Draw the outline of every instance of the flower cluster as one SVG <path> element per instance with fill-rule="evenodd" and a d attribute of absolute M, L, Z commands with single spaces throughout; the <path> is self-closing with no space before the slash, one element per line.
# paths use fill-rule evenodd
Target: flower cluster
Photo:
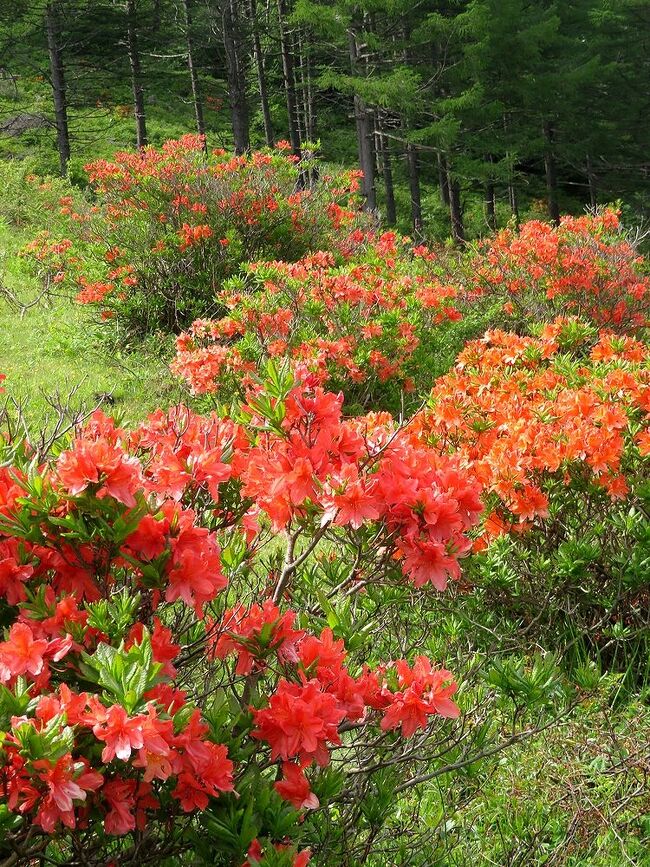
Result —
<path fill-rule="evenodd" d="M 382 730 L 400 729 L 403 737 L 410 737 L 419 728 L 424 728 L 432 715 L 455 718 L 460 712 L 451 697 L 458 689 L 449 670 L 433 668 L 427 657 L 418 657 L 412 669 L 405 660 L 371 671 L 366 669 L 355 679 L 345 664 L 347 654 L 342 640 L 335 640 L 331 629 L 325 628 L 319 637 L 291 629 L 295 614 L 289 610 L 283 614 L 270 602 L 262 608 L 256 606 L 247 614 L 227 612 L 212 639 L 213 652 L 217 657 L 237 656 L 236 672 L 265 671 L 272 660 L 281 662 L 288 677 L 281 677 L 265 708 L 251 708 L 255 726 L 251 736 L 270 745 L 271 760 L 282 760 L 283 779 L 274 784 L 276 791 L 298 809 L 315 809 L 319 804 L 303 771 L 314 763 L 324 767 L 330 762 L 330 749 L 341 744 L 339 727 L 344 721 L 355 722 L 366 719 L 374 711 L 380 713 Z M 391 680 L 396 680 L 396 689 L 391 688 Z"/>
<path fill-rule="evenodd" d="M 354 257 L 346 263 L 331 252 L 317 252 L 295 263 L 275 262 L 250 264 L 244 284 L 239 278 L 219 296 L 229 313 L 218 320 L 198 320 L 177 339 L 177 355 L 171 369 L 186 380 L 193 394 L 242 390 L 251 382 L 251 374 L 269 358 L 289 358 L 294 366 L 305 366 L 323 382 L 364 391 L 372 404 L 374 392 L 388 381 L 412 391 L 417 370 L 413 355 L 424 342 L 420 355 L 429 351 L 432 329 L 461 315 L 453 302 L 458 290 L 451 282 L 444 282 L 444 271 L 436 256 L 424 246 L 412 251 L 409 242 L 390 231 L 376 237 L 358 230 L 349 237 L 356 246 Z"/>
<path fill-rule="evenodd" d="M 550 314 L 549 318 L 564 313 L 590 318 L 598 324 L 624 332 L 645 327 L 650 323 L 650 281 L 641 268 L 643 260 L 625 234 L 616 211 L 607 209 L 597 214 L 578 217 L 563 217 L 558 227 L 539 221 L 526 222 L 518 231 L 507 229 L 482 243 L 473 264 L 472 288 L 479 292 L 504 292 L 506 312 L 521 314 L 524 320 Z"/>
<path fill-rule="evenodd" d="M 192 246 L 199 245 L 204 241 L 212 237 L 214 233 L 211 227 L 206 224 L 191 225 L 187 223 L 183 223 L 178 233 L 180 239 L 179 250 L 183 252 Z"/>
<path fill-rule="evenodd" d="M 243 491 L 271 521 L 272 528 L 279 531 L 311 516 L 317 517 L 321 530 L 340 527 L 355 532 L 370 522 L 379 524 L 380 534 L 375 536 L 375 545 L 387 545 L 401 562 L 401 570 L 417 587 L 429 582 L 442 591 L 449 576 L 459 577 L 458 558 L 469 550 L 465 531 L 474 524 L 481 511 L 480 488 L 450 457 L 440 457 L 435 450 L 414 443 L 386 415 L 372 415 L 350 420 L 342 420 L 342 395 L 329 394 L 319 386 L 291 388 L 286 397 L 278 430 L 257 439 L 247 456 L 248 463 L 241 473 Z M 251 424 L 260 424 L 260 401 L 249 400 Z"/>
<path fill-rule="evenodd" d="M 111 835 L 123 835 L 146 826 L 148 814 L 161 807 L 152 785 L 154 780 L 175 782 L 168 792 L 185 813 L 206 808 L 210 798 L 233 789 L 233 764 L 227 757 L 226 747 L 205 740 L 208 729 L 195 711 L 186 727 L 177 732 L 174 717 L 159 714 L 160 698 L 147 702 L 144 712 L 129 715 L 121 704 L 105 705 L 97 694 L 73 692 L 62 683 L 59 697 L 53 692 L 41 692 L 33 717 L 11 717 L 11 728 L 4 740 L 2 777 L 9 809 L 22 815 L 34 814 L 34 822 L 47 834 L 55 833 L 60 824 L 72 829 L 85 819 L 91 800 L 102 819 L 105 832 Z M 70 746 L 77 752 L 79 744 L 102 743 L 100 759 L 103 773 L 91 769 L 87 756 L 72 757 Z M 15 640 L 10 633 L 9 645 Z"/>
<path fill-rule="evenodd" d="M 560 319 L 543 327 L 538 337 L 521 336 L 497 330 L 488 332 L 483 339 L 470 342 L 459 356 L 455 368 L 435 383 L 428 406 L 413 422 L 414 435 L 443 451 L 453 450 L 481 481 L 486 491 L 496 495 L 499 503 L 519 524 L 548 515 L 549 499 L 542 486 L 547 477 L 557 477 L 567 484 L 577 475 L 606 490 L 612 498 L 624 497 L 628 491 L 624 463 L 625 456 L 634 452 L 634 437 L 641 454 L 647 453 L 650 385 L 648 346 L 635 339 L 605 331 L 595 334 L 595 328 L 574 319 Z M 490 525 L 495 532 L 504 526 L 493 514 Z"/>
<path fill-rule="evenodd" d="M 199 810 L 222 824 L 233 820 L 232 798 L 250 798 L 251 824 L 231 854 L 254 865 L 266 850 L 284 854 L 296 864 L 306 864 L 309 854 L 278 833 L 262 807 L 256 812 L 260 785 L 281 809 L 295 811 L 284 833 L 300 836 L 300 813 L 319 808 L 318 775 L 335 753 L 372 729 L 408 739 L 418 730 L 434 734 L 433 719 L 457 717 L 454 676 L 425 657 L 373 664 L 347 653 L 344 640 L 320 622 L 318 597 L 306 595 L 299 579 L 321 542 L 335 550 L 357 549 L 354 569 L 341 553 L 341 587 L 320 585 L 331 600 L 372 584 L 431 583 L 441 590 L 470 546 L 466 533 L 480 513 L 479 487 L 453 460 L 411 440 L 387 415 L 343 420 L 340 395 L 325 392 L 307 373 L 301 382 L 276 370 L 267 389 L 251 391 L 236 417 L 198 416 L 182 406 L 156 413 L 130 432 L 97 411 L 59 454 L 35 469 L 28 452 L 0 469 L 0 611 L 7 626 L 0 648 L 0 773 L 1 825 L 19 847 L 33 827 L 64 842 L 89 829 L 113 856 L 132 833 L 167 825 Z M 269 533 L 280 534 L 286 548 L 280 573 L 271 574 L 260 602 L 253 601 L 260 591 L 253 577 Z"/>

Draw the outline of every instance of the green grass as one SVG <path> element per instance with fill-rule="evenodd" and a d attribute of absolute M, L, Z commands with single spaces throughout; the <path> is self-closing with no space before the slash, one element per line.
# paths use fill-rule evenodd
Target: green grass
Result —
<path fill-rule="evenodd" d="M 64 397 L 73 391 L 72 407 L 90 410 L 103 401 L 105 411 L 129 422 L 135 421 L 159 406 L 166 406 L 181 399 L 182 392 L 169 373 L 165 353 L 141 346 L 136 353 L 109 352 L 96 338 L 96 328 L 89 311 L 68 298 L 47 298 L 22 312 L 3 297 L 0 301 L 0 370 L 7 378 L 4 384 L 7 395 L 23 405 L 29 427 L 38 428 L 52 411 L 47 397 L 58 394 Z M 16 253 L 26 239 L 20 232 L 0 224 L 0 283 L 24 304 L 38 296 L 38 286 Z"/>
<path fill-rule="evenodd" d="M 490 769 L 485 768 L 478 786 L 480 796 L 454 816 L 451 834 L 454 857 L 449 863 L 459 865 L 471 863 L 526 865 L 549 863 L 566 867 L 614 867 L 619 864 L 650 865 L 650 799 L 643 768 L 647 758 L 647 737 L 650 725 L 649 709 L 641 701 L 612 712 L 608 695 L 600 694 L 584 701 L 565 723 L 552 727 L 539 736 L 501 755 Z"/>

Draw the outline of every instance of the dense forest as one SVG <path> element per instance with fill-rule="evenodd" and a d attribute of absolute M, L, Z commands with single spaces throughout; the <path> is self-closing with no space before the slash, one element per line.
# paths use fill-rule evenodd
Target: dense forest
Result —
<path fill-rule="evenodd" d="M 287 139 L 294 155 L 316 151 L 326 160 L 361 167 L 366 208 L 379 211 L 386 223 L 417 235 L 452 236 L 458 243 L 530 213 L 558 220 L 560 213 L 620 200 L 636 215 L 648 211 L 648 115 L 650 111 L 650 76 L 650 9 L 644 0 L 577 0 L 571 3 L 513 0 L 208 0 L 11 0 L 0 8 L 0 155 L 25 156 L 35 152 L 46 162 L 44 142 L 51 143 L 50 168 L 78 175 L 87 156 L 129 145 L 159 144 L 172 133 L 192 127 L 207 135 L 208 147 L 233 146 L 237 152 Z"/>

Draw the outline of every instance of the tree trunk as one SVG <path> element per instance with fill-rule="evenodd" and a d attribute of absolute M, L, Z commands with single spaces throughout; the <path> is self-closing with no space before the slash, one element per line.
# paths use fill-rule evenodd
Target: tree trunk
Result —
<path fill-rule="evenodd" d="M 486 219 L 487 224 L 490 230 L 495 232 L 497 228 L 495 186 L 493 178 L 490 176 L 487 181 L 485 187 L 485 197 Z M 487 162 L 491 165 L 494 161 L 493 155 L 487 156 Z"/>
<path fill-rule="evenodd" d="M 306 64 L 306 91 L 305 95 L 307 124 L 306 122 L 306 134 L 309 141 L 314 142 L 316 138 L 316 118 L 315 89 L 313 85 L 311 54 L 311 49 L 312 39 L 308 38 L 308 43 L 304 59 Z"/>
<path fill-rule="evenodd" d="M 355 94 L 354 99 L 354 112 L 358 143 L 359 163 L 363 175 L 361 186 L 362 194 L 365 200 L 364 209 L 373 212 L 376 208 L 375 173 L 375 162 L 373 148 L 373 141 L 374 133 L 372 123 L 372 115 L 368 110 L 364 100 L 359 96 Z"/>
<path fill-rule="evenodd" d="M 293 60 L 294 82 L 296 105 L 296 116 L 299 139 L 301 143 L 307 140 L 306 130 L 307 120 L 306 106 L 304 98 L 305 93 L 304 88 L 304 72 L 301 41 L 299 29 L 295 29 L 288 34 L 291 56 Z"/>
<path fill-rule="evenodd" d="M 61 175 L 66 174 L 70 153 L 66 90 L 63 62 L 58 38 L 59 34 L 58 10 L 52 1 L 46 5 L 46 25 L 51 77 L 57 135 L 57 147 L 59 155 Z"/>
<path fill-rule="evenodd" d="M 588 153 L 586 159 L 586 169 L 588 184 L 590 201 L 590 205 L 593 210 L 597 207 L 597 197 L 596 178 L 593 169 L 590 156 Z"/>
<path fill-rule="evenodd" d="M 306 76 L 306 60 L 303 42 L 300 30 L 298 30 L 294 44 L 295 55 L 297 59 L 297 65 L 296 80 L 299 80 L 300 102 L 298 113 L 300 118 L 301 140 L 306 142 L 309 138 L 308 129 L 309 128 L 308 107 L 307 81 Z"/>
<path fill-rule="evenodd" d="M 485 217 L 489 228 L 491 232 L 496 232 L 497 228 L 497 213 L 496 190 L 494 182 L 494 176 L 491 168 L 485 187 Z M 493 154 L 488 154 L 487 161 L 491 167 L 494 163 L 494 158 Z"/>
<path fill-rule="evenodd" d="M 507 193 L 508 191 L 508 199 L 512 215 L 514 218 L 516 227 L 519 228 L 520 222 L 519 208 L 517 190 L 515 184 L 514 164 L 509 161 L 508 182 Z M 510 124 L 508 115 L 504 112 L 503 119 L 503 128 L 507 146 L 509 136 Z M 506 159 L 509 155 L 506 150 Z"/>
<path fill-rule="evenodd" d="M 543 130 L 545 142 L 544 161 L 545 165 L 547 192 L 548 208 L 550 219 L 555 225 L 559 225 L 560 221 L 560 213 L 558 199 L 558 191 L 557 172 L 555 158 L 553 148 L 553 129 L 550 121 L 545 121 L 543 125 Z"/>
<path fill-rule="evenodd" d="M 438 152 L 437 155 L 438 177 L 440 196 L 441 203 L 448 207 L 450 203 L 449 198 L 449 192 L 447 172 L 446 158 L 445 154 Z"/>
<path fill-rule="evenodd" d="M 257 74 L 259 94 L 264 126 L 265 137 L 265 141 L 268 147 L 273 147 L 274 143 L 274 137 L 270 110 L 264 65 L 264 61 L 257 18 L 257 4 L 256 0 L 250 0 L 249 7 L 251 20 L 253 43 L 253 50 L 255 61 Z"/>
<path fill-rule="evenodd" d="M 285 0 L 277 0 L 278 17 L 279 21 L 280 47 L 281 52 L 285 93 L 288 117 L 289 138 L 293 155 L 301 158 L 301 146 L 297 106 L 294 61 L 290 40 L 285 28 L 287 13 Z"/>
<path fill-rule="evenodd" d="M 416 239 L 421 238 L 423 229 L 423 221 L 421 203 L 420 180 L 417 149 L 410 143 L 408 143 L 406 149 L 411 205 L 411 214 L 413 233 Z"/>
<path fill-rule="evenodd" d="M 192 30 L 192 21 L 190 5 L 191 0 L 183 0 L 183 7 L 185 19 L 188 69 L 190 77 L 195 117 L 197 131 L 199 135 L 204 137 L 204 149 L 207 154 L 207 145 L 205 141 L 205 127 L 202 98 L 194 60 Z"/>
<path fill-rule="evenodd" d="M 364 209 L 373 212 L 376 208 L 375 175 L 375 162 L 373 145 L 374 133 L 372 115 L 368 110 L 364 100 L 359 95 L 355 93 L 353 104 L 358 146 L 359 162 L 362 175 L 361 191 L 364 198 Z M 351 71 L 354 76 L 357 71 L 358 55 L 355 34 L 349 30 L 349 46 Z"/>
<path fill-rule="evenodd" d="M 520 219 L 519 212 L 517 190 L 511 177 L 508 186 L 508 196 L 511 212 L 514 218 L 517 228 L 519 227 Z"/>
<path fill-rule="evenodd" d="M 458 180 L 454 178 L 448 167 L 448 183 L 450 202 L 451 232 L 454 242 L 458 245 L 463 245 L 465 241 L 465 237 L 460 190 L 460 186 Z"/>
<path fill-rule="evenodd" d="M 302 141 L 315 142 L 315 115 L 314 92 L 311 67 L 311 41 L 308 37 L 304 38 L 299 29 L 297 36 L 297 57 L 299 58 L 300 102 L 301 127 L 303 132 Z"/>
<path fill-rule="evenodd" d="M 250 139 L 248 106 L 246 96 L 246 78 L 241 41 L 241 37 L 238 12 L 238 0 L 223 0 L 222 4 L 223 18 L 223 39 L 226 59 L 228 90 L 235 154 L 242 154 L 250 150 Z"/>
<path fill-rule="evenodd" d="M 153 33 L 158 33 L 160 29 L 161 25 L 162 17 L 162 11 L 161 6 L 162 4 L 162 0 L 154 0 L 153 6 L 153 10 L 152 21 L 151 29 Z"/>
<path fill-rule="evenodd" d="M 495 190 L 494 184 L 490 181 L 486 182 L 485 193 L 486 221 L 490 230 L 495 232 L 497 229 Z"/>
<path fill-rule="evenodd" d="M 396 208 L 394 192 L 394 187 L 390 152 L 387 138 L 383 133 L 380 119 L 377 125 L 377 150 L 380 154 L 385 193 L 386 215 L 386 223 L 391 226 L 396 225 Z"/>
<path fill-rule="evenodd" d="M 136 143 L 138 148 L 143 148 L 148 144 L 146 125 L 144 94 L 142 82 L 142 72 L 138 44 L 136 8 L 136 0 L 127 0 L 127 40 L 128 52 L 131 74 L 134 108 L 134 114 L 136 126 Z"/>

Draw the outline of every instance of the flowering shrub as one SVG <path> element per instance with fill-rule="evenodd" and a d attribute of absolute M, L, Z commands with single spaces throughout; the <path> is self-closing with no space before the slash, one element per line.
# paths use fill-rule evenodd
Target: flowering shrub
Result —
<path fill-rule="evenodd" d="M 565 216 L 558 227 L 537 220 L 524 223 L 519 230 L 505 229 L 480 245 L 473 262 L 471 284 L 476 291 L 503 294 L 507 312 L 520 318 L 524 326 L 532 320 L 547 319 L 567 313 L 592 319 L 597 324 L 625 332 L 646 327 L 650 322 L 650 279 L 644 274 L 643 260 L 624 231 L 616 211 L 607 209 L 595 214 L 576 217 Z"/>
<path fill-rule="evenodd" d="M 518 234 L 506 229 L 462 260 L 418 246 L 392 232 L 377 236 L 359 229 L 349 237 L 356 246 L 351 260 L 342 263 L 332 253 L 320 252 L 297 262 L 254 263 L 219 296 L 228 313 L 217 320 L 199 319 L 177 339 L 177 353 L 172 369 L 186 380 L 194 394 L 238 392 L 267 357 L 289 357 L 295 365 L 306 365 L 334 388 L 344 387 L 349 398 L 365 406 L 397 405 L 399 389 L 420 392 L 440 350 L 440 339 L 432 339 L 434 326 L 449 333 L 449 323 L 469 311 L 488 310 L 489 303 L 503 294 L 505 313 L 519 316 L 524 329 L 532 319 L 551 321 L 557 313 L 569 311 L 618 331 L 634 330 L 640 334 L 648 322 L 649 279 L 643 274 L 643 261 L 626 238 L 613 210 L 598 215 L 564 219 L 559 229 L 536 221 L 524 224 Z"/>
<path fill-rule="evenodd" d="M 171 369 L 186 379 L 193 394 L 241 392 L 268 358 L 289 358 L 294 366 L 305 366 L 331 387 L 345 387 L 348 398 L 376 408 L 385 392 L 414 391 L 414 376 L 427 372 L 431 366 L 429 357 L 438 349 L 432 331 L 443 322 L 461 318 L 454 303 L 457 287 L 443 282 L 440 275 L 445 273 L 435 253 L 422 246 L 413 249 L 409 241 L 389 231 L 378 237 L 358 230 L 349 239 L 357 247 L 353 260 L 343 264 L 330 252 L 317 252 L 295 263 L 280 262 L 254 263 L 248 267 L 245 279 L 233 279 L 231 289 L 220 297 L 229 314 L 216 321 L 198 320 L 177 339 L 177 355 Z"/>
<path fill-rule="evenodd" d="M 60 212 L 68 222 L 69 239 L 53 238 L 46 233 L 25 251 L 37 259 L 40 271 L 47 262 L 74 292 L 79 302 L 98 305 L 105 319 L 115 317 L 130 331 L 142 333 L 160 328 L 176 330 L 217 309 L 215 298 L 224 280 L 238 271 L 241 263 L 265 257 L 294 261 L 315 248 L 346 248 L 349 233 L 365 220 L 356 208 L 354 193 L 359 183 L 355 171 L 336 176 L 323 174 L 316 188 L 302 189 L 300 183 L 306 169 L 282 152 L 231 156 L 217 149 L 206 158 L 201 137 L 188 135 L 157 148 L 117 153 L 112 161 L 99 160 L 85 166 L 97 203 L 80 207 L 69 197 L 60 198 Z M 72 245 L 65 268 L 57 258 L 50 259 L 50 248 L 64 243 Z"/>
<path fill-rule="evenodd" d="M 496 330 L 465 346 L 453 370 L 434 384 L 427 409 L 417 417 L 412 427 L 426 442 L 443 450 L 452 450 L 478 476 L 486 491 L 494 495 L 502 516 L 521 525 L 535 518 L 548 516 L 549 498 L 542 488 L 554 478 L 565 484 L 589 484 L 602 488 L 614 499 L 627 495 L 626 470 L 637 454 L 649 455 L 650 372 L 648 346 L 632 337 L 618 335 L 572 319 L 559 319 L 541 328 L 539 337 L 527 337 Z"/>
<path fill-rule="evenodd" d="M 82 851 L 85 864 L 194 854 L 209 863 L 306 865 L 310 854 L 303 844 L 322 845 L 322 829 L 314 836 L 305 812 L 343 808 L 401 742 L 399 762 L 410 774 L 440 737 L 440 718 L 458 717 L 454 676 L 420 653 L 388 663 L 375 657 L 376 608 L 388 588 L 431 584 L 440 590 L 459 573 L 458 560 L 471 546 L 466 534 L 481 510 L 478 486 L 456 461 L 410 439 L 387 415 L 342 420 L 340 395 L 324 392 L 308 374 L 300 381 L 272 366 L 265 389 L 258 387 L 232 417 L 197 416 L 183 406 L 155 413 L 129 433 L 98 411 L 58 455 L 35 467 L 28 452 L 0 468 L 0 615 L 6 631 L 0 645 L 0 801 L 2 837 L 25 863 L 47 851 L 66 862 Z M 360 607 L 345 629 L 352 603 Z M 410 651 L 406 635 L 397 644 Z"/>
<path fill-rule="evenodd" d="M 477 595 L 467 603 L 502 619 L 501 632 L 524 629 L 528 639 L 562 651 L 566 664 L 583 665 L 585 658 L 598 659 L 601 666 L 624 672 L 631 685 L 644 676 L 650 608 L 647 579 L 650 550 L 648 527 L 650 448 L 650 357 L 647 343 L 573 319 L 561 319 L 540 328 L 535 338 L 495 330 L 466 346 L 452 371 L 435 383 L 428 406 L 410 425 L 416 440 L 453 454 L 483 483 L 487 510 L 482 534 L 473 545 L 481 554 L 470 562 L 465 577 Z"/>

